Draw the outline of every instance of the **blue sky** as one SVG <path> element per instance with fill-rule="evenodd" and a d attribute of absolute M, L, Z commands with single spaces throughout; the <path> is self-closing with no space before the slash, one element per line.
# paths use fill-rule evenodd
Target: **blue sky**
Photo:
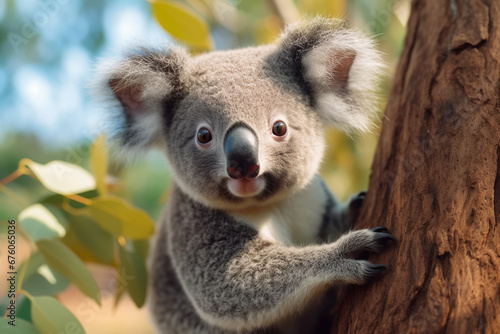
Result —
<path fill-rule="evenodd" d="M 90 140 L 101 130 L 104 110 L 90 103 L 86 88 L 92 77 L 93 68 L 97 58 L 118 56 L 124 48 L 143 42 L 156 44 L 169 42 L 169 38 L 151 17 L 149 3 L 140 0 L 122 1 L 115 0 L 99 1 L 65 0 L 9 0 L 0 2 L 1 35 L 0 62 L 0 140 L 9 133 L 22 131 L 36 134 L 44 143 L 59 146 L 72 144 L 86 139 Z"/>

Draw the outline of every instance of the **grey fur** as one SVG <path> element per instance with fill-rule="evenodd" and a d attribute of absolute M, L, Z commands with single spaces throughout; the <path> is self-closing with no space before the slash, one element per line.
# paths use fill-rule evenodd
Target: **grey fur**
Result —
<path fill-rule="evenodd" d="M 190 58 L 183 50 L 176 48 L 162 52 L 145 50 L 101 68 L 95 91 L 109 99 L 120 120 L 118 137 L 126 151 L 138 151 L 154 146 L 164 150 L 171 165 L 174 183 L 168 207 L 159 229 L 150 259 L 151 280 L 150 309 L 158 330 L 162 333 L 228 333 L 293 332 L 303 326 L 315 326 L 304 319 L 315 320 L 307 311 L 320 303 L 322 293 L 337 283 L 361 284 L 381 270 L 367 261 L 349 258 L 350 254 L 363 250 L 380 251 L 389 234 L 368 230 L 348 232 L 351 222 L 347 216 L 351 207 L 338 203 L 317 174 L 324 148 L 324 128 L 330 124 L 349 130 L 366 130 L 373 115 L 373 85 L 381 67 L 379 56 L 369 39 L 333 20 L 316 19 L 289 27 L 276 45 L 210 53 Z M 254 196 L 241 196 L 229 188 L 223 141 L 227 130 L 237 122 L 244 124 L 257 135 L 260 172 L 257 179 L 265 187 Z M 205 146 L 196 143 L 196 133 L 201 126 L 210 129 L 213 140 Z M 272 126 L 278 119 L 288 125 L 288 133 L 282 138 L 272 137 Z"/>

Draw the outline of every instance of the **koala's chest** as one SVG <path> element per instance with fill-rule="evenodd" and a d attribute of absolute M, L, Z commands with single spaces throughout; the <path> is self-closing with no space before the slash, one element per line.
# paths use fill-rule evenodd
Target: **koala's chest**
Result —
<path fill-rule="evenodd" d="M 303 246 L 318 243 L 318 234 L 322 223 L 326 208 L 327 195 L 321 185 L 321 181 L 318 180 L 313 182 L 306 190 L 273 207 L 255 211 L 244 215 L 233 215 L 239 220 L 250 226 L 258 231 L 262 238 L 270 241 L 283 243 L 287 245 Z"/>

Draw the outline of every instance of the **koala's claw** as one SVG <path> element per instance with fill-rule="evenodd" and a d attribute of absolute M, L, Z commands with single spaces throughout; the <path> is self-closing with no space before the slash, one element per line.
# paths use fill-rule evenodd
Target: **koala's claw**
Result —
<path fill-rule="evenodd" d="M 370 231 L 377 232 L 384 232 L 388 233 L 389 231 L 386 227 L 382 226 L 377 226 L 379 227 L 376 227 L 369 229 Z"/>
<path fill-rule="evenodd" d="M 393 235 L 389 234 L 389 230 L 385 227 L 381 226 L 369 229 L 370 231 L 375 232 L 377 233 L 376 240 L 377 244 L 381 247 L 385 247 L 386 246 L 388 242 L 392 241 L 396 243 L 398 241 Z"/>
<path fill-rule="evenodd" d="M 367 268 L 365 276 L 366 276 L 366 280 L 368 280 L 375 277 L 380 275 L 381 274 L 385 271 L 387 267 L 385 265 L 377 264 L 373 264 L 369 263 Z"/>
<path fill-rule="evenodd" d="M 380 251 L 386 247 L 389 242 L 392 242 L 397 243 L 397 240 L 393 235 L 389 234 L 389 230 L 385 227 L 381 226 L 369 229 L 371 231 L 376 233 L 375 240 L 374 240 L 377 246 L 379 252 Z"/>
<path fill-rule="evenodd" d="M 377 233 L 376 239 L 375 241 L 377 244 L 381 249 L 385 247 L 391 241 L 396 243 L 397 241 L 397 239 L 393 236 L 391 234 L 385 233 Z"/>

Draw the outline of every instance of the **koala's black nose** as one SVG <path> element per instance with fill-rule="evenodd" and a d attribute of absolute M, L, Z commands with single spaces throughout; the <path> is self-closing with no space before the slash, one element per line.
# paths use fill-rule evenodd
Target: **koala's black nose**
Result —
<path fill-rule="evenodd" d="M 224 150 L 226 157 L 227 172 L 229 176 L 234 179 L 247 178 L 255 178 L 259 173 L 260 167 L 258 161 L 258 142 L 257 137 L 253 131 L 245 125 L 241 123 L 237 123 L 229 129 L 224 139 Z"/>

